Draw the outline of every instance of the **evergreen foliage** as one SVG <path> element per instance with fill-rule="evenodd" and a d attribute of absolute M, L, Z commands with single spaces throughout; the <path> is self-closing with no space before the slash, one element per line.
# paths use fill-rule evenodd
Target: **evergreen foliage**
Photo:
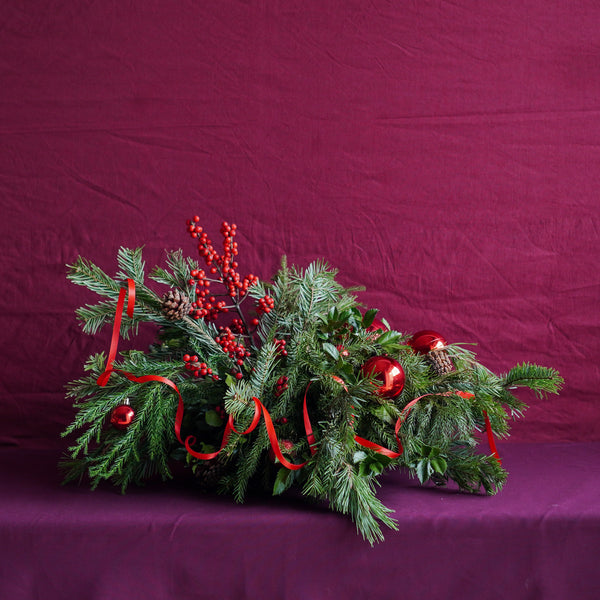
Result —
<path fill-rule="evenodd" d="M 492 494 L 501 489 L 507 474 L 495 457 L 478 451 L 479 434 L 486 429 L 486 414 L 495 436 L 508 436 L 510 418 L 520 417 L 527 406 L 512 393 L 518 386 L 532 389 L 540 398 L 559 391 L 562 381 L 556 370 L 524 363 L 499 376 L 477 362 L 475 354 L 459 344 L 446 346 L 455 369 L 438 376 L 425 357 L 412 351 L 409 335 L 373 325 L 377 310 L 365 310 L 358 302 L 354 290 L 344 288 L 336 280 L 337 272 L 322 260 L 301 269 L 284 261 L 271 282 L 251 280 L 251 284 L 229 294 L 230 310 L 245 323 L 229 336 L 248 354 L 241 359 L 225 350 L 219 339 L 227 332 L 209 320 L 192 316 L 169 322 L 161 312 L 161 297 L 146 285 L 142 249 L 119 249 L 117 273 L 113 278 L 82 257 L 69 267 L 68 279 L 106 298 L 76 311 L 84 332 L 94 334 L 113 320 L 119 292 L 128 277 L 136 283 L 136 302 L 133 317 L 123 316 L 120 334 L 125 337 L 142 322 L 154 323 L 160 332 L 148 351 L 121 352 L 112 368 L 137 376 L 158 375 L 176 384 L 186 404 L 181 433 L 198 453 L 214 453 L 220 448 L 228 414 L 236 425 L 218 458 L 206 462 L 187 453 L 174 431 L 178 399 L 172 388 L 156 381 L 141 383 L 115 373 L 103 387 L 96 382 L 107 366 L 104 353 L 92 355 L 85 364 L 85 375 L 67 385 L 67 397 L 73 399 L 78 413 L 63 435 L 74 438 L 64 462 L 68 480 L 88 476 L 93 487 L 107 479 L 125 490 L 131 483 L 139 484 L 155 475 L 170 479 L 173 461 L 181 460 L 201 477 L 206 463 L 218 461 L 223 470 L 215 487 L 242 503 L 252 487 L 263 487 L 278 496 L 294 486 L 308 497 L 328 502 L 331 509 L 351 516 L 362 536 L 372 543 L 383 539 L 380 525 L 397 528 L 390 512 L 377 498 L 378 477 L 385 469 L 405 468 L 424 484 L 429 481 L 441 486 L 453 480 L 463 491 Z M 176 289 L 202 303 L 198 290 L 199 264 L 179 251 L 168 254 L 165 268 L 155 267 L 148 277 L 156 283 Z M 401 363 L 407 380 L 400 394 L 390 399 L 378 393 L 377 375 L 365 374 L 361 368 L 371 356 L 391 355 Z M 307 463 L 295 471 L 283 465 L 277 457 L 263 418 L 251 432 L 242 433 L 252 424 L 257 398 L 271 417 L 282 454 L 292 465 Z M 124 431 L 111 428 L 106 421 L 112 410 L 128 398 L 136 417 Z M 224 234 L 225 254 L 215 260 L 218 270 L 211 282 L 225 284 L 233 277 L 227 248 L 232 249 L 231 234 Z M 391 451 L 394 457 L 358 443 L 357 435 Z M 305 402 L 316 442 L 311 449 L 305 426 Z M 195 376 L 188 366 L 204 363 L 213 376 Z M 403 452 L 399 452 L 394 428 L 399 421 Z M 259 309 L 261 298 L 272 298 L 272 309 Z M 209 239 L 201 238 L 209 257 L 215 255 Z M 256 315 L 244 306 L 248 298 L 256 301 Z M 409 412 L 402 412 L 409 402 L 421 396 Z"/>

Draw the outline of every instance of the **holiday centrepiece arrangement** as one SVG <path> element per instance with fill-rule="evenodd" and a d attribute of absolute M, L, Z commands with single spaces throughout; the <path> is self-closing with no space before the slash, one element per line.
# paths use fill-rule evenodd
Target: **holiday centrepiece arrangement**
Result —
<path fill-rule="evenodd" d="M 75 399 L 76 418 L 63 435 L 79 432 L 63 464 L 69 481 L 87 475 L 93 488 L 106 479 L 124 488 L 158 475 L 169 479 L 176 460 L 190 467 L 199 488 L 229 494 L 241 503 L 252 488 L 266 489 L 276 496 L 293 487 L 306 497 L 326 501 L 331 509 L 351 516 L 361 534 L 370 542 L 384 539 L 379 524 L 397 529 L 390 510 L 376 498 L 377 478 L 387 469 L 406 468 L 424 484 L 446 485 L 451 480 L 463 491 L 493 493 L 500 490 L 507 477 L 494 443 L 494 436 L 508 437 L 508 419 L 521 416 L 525 406 L 512 392 L 519 387 L 531 388 L 539 398 L 558 391 L 563 381 L 554 369 L 523 363 L 498 376 L 476 361 L 473 352 L 428 329 L 410 335 L 395 331 L 373 310 L 359 305 L 353 289 L 346 289 L 336 281 L 336 272 L 324 262 L 316 262 L 303 269 L 287 266 L 286 260 L 270 282 L 238 273 L 236 225 L 221 224 L 222 254 L 217 250 L 195 217 L 186 223 L 203 265 L 179 251 L 168 253 L 165 268 L 156 267 L 146 278 L 167 288 L 158 293 L 147 286 L 142 250 L 121 248 L 118 254 L 119 271 L 113 278 L 81 256 L 69 269 L 68 278 L 108 299 L 76 311 L 86 333 L 93 334 L 112 321 L 113 331 L 109 352 L 92 355 L 85 365 L 86 376 L 68 384 L 68 397 Z M 132 350 L 118 353 L 119 342 L 146 321 L 159 327 L 156 339 L 147 351 Z M 487 437 L 489 452 L 477 451 L 481 437 Z"/>

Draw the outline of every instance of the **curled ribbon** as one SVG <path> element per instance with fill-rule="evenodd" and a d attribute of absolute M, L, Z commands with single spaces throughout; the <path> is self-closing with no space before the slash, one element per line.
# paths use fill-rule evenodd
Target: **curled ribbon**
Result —
<path fill-rule="evenodd" d="M 449 391 L 438 394 L 425 394 L 413 400 L 406 405 L 402 411 L 400 416 L 396 422 L 395 429 L 395 436 L 398 447 L 398 452 L 393 451 L 380 445 L 355 435 L 355 441 L 362 446 L 372 450 L 393 459 L 401 456 L 404 450 L 399 435 L 400 428 L 409 416 L 410 412 L 417 402 L 423 398 L 431 396 L 446 396 L 457 395 L 466 399 L 474 398 L 474 394 L 464 391 Z M 496 447 L 489 418 L 487 411 L 483 411 L 488 442 L 492 454 L 501 466 L 502 462 Z"/>
<path fill-rule="evenodd" d="M 297 470 L 304 466 L 306 462 L 297 465 L 289 462 L 282 454 L 271 416 L 264 405 L 259 399 L 254 397 L 255 409 L 253 420 L 245 431 L 239 432 L 235 429 L 233 416 L 229 415 L 219 450 L 212 453 L 200 453 L 191 448 L 196 442 L 196 438 L 191 435 L 183 439 L 181 435 L 181 429 L 185 408 L 182 396 L 176 384 L 166 377 L 155 375 L 149 375 L 137 376 L 129 372 L 112 367 L 116 357 L 125 299 L 127 296 L 127 316 L 133 317 L 135 298 L 135 281 L 127 278 L 127 288 L 121 288 L 117 303 L 109 353 L 105 370 L 97 379 L 97 384 L 102 387 L 107 384 L 113 371 L 119 373 L 131 381 L 139 383 L 154 382 L 160 382 L 172 388 L 178 396 L 178 404 L 174 426 L 175 433 L 178 440 L 192 456 L 204 460 L 209 460 L 216 457 L 223 450 L 232 432 L 242 435 L 248 434 L 254 430 L 260 421 L 261 413 L 264 418 L 268 436 L 273 451 L 283 466 L 291 470 Z M 307 436 L 311 445 L 311 451 L 314 455 L 314 438 L 308 415 L 305 396 L 304 407 L 304 421 L 307 428 Z"/>
<path fill-rule="evenodd" d="M 276 457 L 285 468 L 296 471 L 306 465 L 308 461 L 298 464 L 290 463 L 282 454 L 271 416 L 265 406 L 258 398 L 254 397 L 255 409 L 252 421 L 245 431 L 239 432 L 235 429 L 233 415 L 229 415 L 219 450 L 211 453 L 199 453 L 191 447 L 196 443 L 196 439 L 192 434 L 184 440 L 181 435 L 181 429 L 185 408 L 182 396 L 176 384 L 168 378 L 156 375 L 137 376 L 120 369 L 114 369 L 113 365 L 116 357 L 123 311 L 127 296 L 127 316 L 133 317 L 135 298 L 135 282 L 128 277 L 127 289 L 121 288 L 118 298 L 108 358 L 104 372 L 97 378 L 97 384 L 102 387 L 107 384 L 112 373 L 117 371 L 131 381 L 139 383 L 160 382 L 172 388 L 178 396 L 178 404 L 174 426 L 175 433 L 178 440 L 186 449 L 189 454 L 201 460 L 212 460 L 224 449 L 232 432 L 244 435 L 251 433 L 257 426 L 263 415 L 270 444 Z M 425 394 L 409 402 L 404 408 L 395 425 L 395 436 L 398 448 L 396 452 L 357 435 L 353 438 L 358 444 L 393 459 L 401 456 L 404 450 L 399 436 L 400 428 L 417 402 L 427 396 L 439 395 L 443 396 L 458 395 L 466 399 L 474 397 L 472 393 L 461 391 L 452 391 L 439 394 Z M 311 453 L 314 457 L 317 443 L 314 435 L 307 408 L 307 395 L 310 382 L 305 391 L 303 406 L 303 417 L 306 435 Z M 501 460 L 497 451 L 488 414 L 484 411 L 486 431 L 489 445 L 493 455 L 501 465 Z M 331 377 L 348 391 L 344 381 L 332 373 Z"/>

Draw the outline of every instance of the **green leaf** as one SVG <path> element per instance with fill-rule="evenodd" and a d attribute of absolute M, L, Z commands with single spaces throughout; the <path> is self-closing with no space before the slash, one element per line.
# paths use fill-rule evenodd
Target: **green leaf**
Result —
<path fill-rule="evenodd" d="M 205 420 L 208 425 L 214 427 L 220 427 L 223 423 L 221 417 L 217 414 L 215 410 L 208 410 L 205 415 Z"/>
<path fill-rule="evenodd" d="M 384 466 L 379 462 L 372 462 L 370 465 L 370 469 L 374 474 L 379 475 L 383 472 L 384 468 Z"/>
<path fill-rule="evenodd" d="M 351 315 L 347 318 L 347 322 L 353 329 L 357 330 L 362 322 L 362 321 L 359 322 L 353 314 L 349 314 Z"/>
<path fill-rule="evenodd" d="M 362 319 L 362 326 L 366 329 L 372 325 L 375 317 L 378 311 L 377 309 L 369 309 L 365 314 Z"/>
<path fill-rule="evenodd" d="M 339 360 L 339 352 L 337 348 L 333 344 L 326 342 L 321 346 L 323 346 L 323 350 L 332 357 L 335 361 Z"/>
<path fill-rule="evenodd" d="M 340 377 L 347 382 L 353 379 L 354 373 L 353 366 L 349 363 L 345 363 L 343 362 L 337 366 L 337 372 Z"/>
<path fill-rule="evenodd" d="M 397 343 L 401 336 L 400 332 L 389 330 L 384 332 L 377 338 L 377 342 L 381 345 L 386 345 L 390 344 Z"/>
<path fill-rule="evenodd" d="M 273 489 L 273 495 L 279 495 L 283 493 L 289 486 L 288 481 L 292 472 L 289 469 L 281 467 L 279 470 L 275 479 Z"/>
<path fill-rule="evenodd" d="M 416 469 L 417 476 L 421 484 L 423 484 L 430 478 L 434 471 L 428 459 L 423 459 L 418 462 Z"/>
<path fill-rule="evenodd" d="M 432 457 L 430 461 L 431 466 L 436 473 L 442 475 L 446 472 L 447 468 L 447 463 L 445 459 L 441 457 Z"/>

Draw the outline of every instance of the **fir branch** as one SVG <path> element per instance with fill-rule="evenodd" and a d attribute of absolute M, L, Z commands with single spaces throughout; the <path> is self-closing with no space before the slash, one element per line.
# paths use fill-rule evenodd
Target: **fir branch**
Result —
<path fill-rule="evenodd" d="M 134 280 L 137 286 L 143 284 L 144 278 L 145 263 L 142 258 L 142 247 L 131 249 L 123 247 L 120 247 L 117 254 L 117 262 L 121 271 L 117 273 L 117 277 L 124 279 L 130 278 Z"/>
<path fill-rule="evenodd" d="M 76 285 L 84 286 L 98 294 L 109 298 L 113 300 L 117 300 L 121 285 L 116 282 L 101 269 L 91 262 L 79 256 L 73 265 L 67 265 L 68 269 L 67 278 Z"/>
<path fill-rule="evenodd" d="M 189 283 L 191 270 L 198 269 L 198 262 L 188 258 L 184 258 L 182 250 L 178 250 L 167 253 L 166 263 L 171 272 L 156 266 L 148 277 L 159 283 L 165 284 L 170 287 L 179 289 L 185 292 L 188 297 L 192 297 L 193 287 Z"/>
<path fill-rule="evenodd" d="M 78 318 L 82 324 L 84 333 L 93 334 L 97 333 L 106 323 L 114 320 L 115 314 L 115 302 L 103 301 L 94 305 L 88 304 L 80 308 L 75 311 Z"/>
<path fill-rule="evenodd" d="M 564 383 L 563 379 L 555 369 L 540 366 L 528 363 L 523 363 L 514 367 L 506 374 L 502 378 L 502 385 L 507 388 L 518 387 L 526 387 L 534 391 L 537 397 L 541 398 L 545 397 L 548 393 L 558 393 Z"/>

